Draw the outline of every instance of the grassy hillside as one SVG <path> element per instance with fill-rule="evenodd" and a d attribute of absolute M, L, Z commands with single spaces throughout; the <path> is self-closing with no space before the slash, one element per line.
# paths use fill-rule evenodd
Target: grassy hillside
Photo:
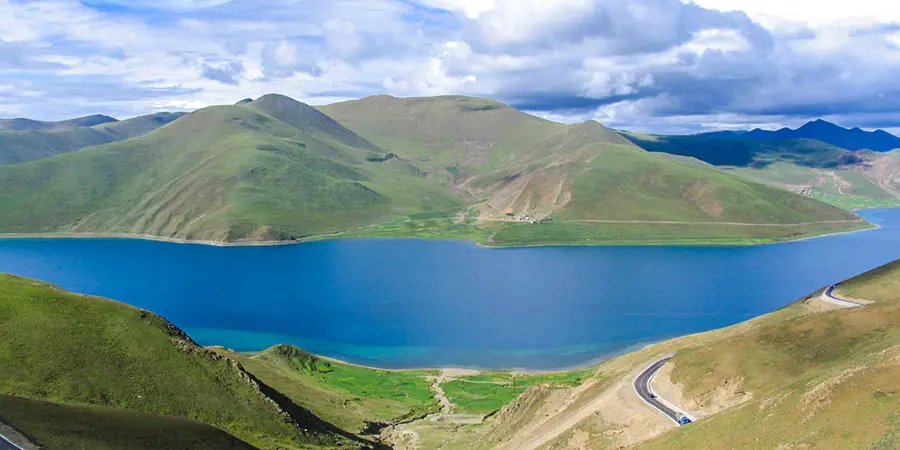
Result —
<path fill-rule="evenodd" d="M 158 113 L 120 121 L 101 122 L 92 126 L 40 128 L 14 131 L 0 131 L 0 165 L 21 163 L 69 152 L 90 146 L 119 141 L 142 135 L 177 119 L 183 115 L 179 113 Z"/>
<path fill-rule="evenodd" d="M 441 227 L 456 227 L 454 232 L 495 245 L 575 243 L 648 243 L 652 242 L 709 243 L 736 243 L 765 242 L 854 227 L 862 224 L 826 224 L 795 226 L 808 222 L 852 221 L 855 217 L 812 200 L 694 164 L 688 164 L 642 150 L 614 132 L 593 121 L 568 126 L 536 118 L 490 100 L 454 96 L 404 99 L 379 96 L 319 108 L 369 140 L 430 168 L 433 173 L 444 172 L 459 192 L 471 198 L 473 205 L 455 222 L 401 221 L 362 231 L 362 235 L 409 234 L 443 236 Z M 522 222 L 552 218 L 553 224 L 527 224 Z M 741 227 L 715 224 L 739 221 Z M 780 223 L 794 226 L 777 228 Z"/>
<path fill-rule="evenodd" d="M 375 96 L 319 107 L 323 112 L 345 126 L 375 143 L 414 160 L 444 168 L 455 176 L 463 178 L 490 168 L 497 168 L 518 161 L 524 154 L 543 150 L 541 141 L 551 135 L 565 131 L 567 126 L 525 114 L 499 102 L 487 99 L 453 96 L 402 99 L 389 96 Z"/>
<path fill-rule="evenodd" d="M 647 152 L 595 121 L 566 125 L 537 118 L 491 100 L 454 96 L 406 99 L 380 96 L 315 109 L 284 96 L 268 95 L 250 102 L 202 109 L 145 135 L 26 163 L 0 167 L 0 206 L 11 213 L 0 217 L 0 233 L 80 233 L 141 234 L 180 239 L 216 241 L 281 241 L 346 236 L 406 236 L 467 238 L 490 245 L 645 243 L 745 243 L 768 242 L 867 226 L 851 214 L 810 199 L 695 164 L 684 164 L 666 156 Z"/>
<path fill-rule="evenodd" d="M 298 407 L 252 377 L 236 362 L 199 347 L 178 329 L 151 313 L 108 300 L 69 293 L 51 285 L 8 275 L 0 275 L 0 394 L 52 402 L 62 406 L 41 408 L 39 403 L 18 402 L 6 398 L 1 416 L 21 425 L 24 431 L 36 437 L 46 436 L 49 444 L 63 441 L 66 430 L 85 430 L 85 442 L 103 441 L 103 429 L 114 423 L 133 428 L 134 436 L 147 436 L 151 428 L 168 420 L 183 433 L 178 439 L 204 439 L 211 433 L 207 427 L 192 426 L 183 421 L 161 418 L 144 420 L 124 411 L 189 419 L 217 427 L 252 445 L 265 448 L 343 447 L 349 442 L 336 434 L 338 430 Z M 41 415 L 73 417 L 74 422 L 43 430 L 33 430 Z M 113 421 L 109 423 L 93 423 L 93 418 Z M 83 411 L 64 407 L 89 408 Z"/>
<path fill-rule="evenodd" d="M 896 398 L 900 389 L 900 261 L 848 281 L 837 290 L 839 294 L 875 302 L 862 308 L 792 316 L 792 311 L 804 307 L 801 302 L 772 315 L 759 325 L 707 345 L 680 350 L 674 358 L 673 381 L 682 384 L 685 397 L 701 405 L 715 401 L 713 393 L 725 391 L 728 384 L 738 384 L 729 391 L 747 393 L 747 402 L 692 425 L 664 435 L 643 448 L 832 448 L 897 448 L 900 444 L 900 403 Z"/>
<path fill-rule="evenodd" d="M 605 362 L 592 370 L 593 375 L 572 380 L 572 387 L 555 390 L 537 386 L 526 390 L 483 423 L 458 425 L 416 423 L 403 426 L 403 431 L 416 433 L 418 441 L 426 448 L 466 449 L 470 448 L 611 449 L 619 448 L 668 449 L 848 448 L 887 449 L 900 447 L 900 323 L 900 260 L 842 283 L 837 295 L 873 302 L 861 308 L 842 309 L 818 299 L 821 290 L 782 309 L 734 326 L 659 343 Z M 680 428 L 640 401 L 632 386 L 637 375 L 656 360 L 675 355 L 652 380 L 653 391 L 701 419 Z M 479 386 L 470 391 L 487 392 L 497 386 Z M 480 380 L 493 381 L 496 375 L 483 374 Z"/>
<path fill-rule="evenodd" d="M 0 168 L 0 203 L 17 212 L 0 218 L 0 230 L 7 232 L 29 232 L 78 231 L 144 234 L 177 238 L 222 241 L 255 240 L 283 240 L 349 229 L 384 220 L 397 213 L 460 208 L 461 202 L 428 181 L 427 175 L 400 158 L 390 157 L 371 147 L 361 148 L 344 144 L 345 134 L 320 128 L 318 122 L 289 124 L 262 112 L 272 95 L 243 106 L 220 106 L 203 109 L 144 136 L 28 163 Z M 299 109 L 306 106 L 291 100 Z"/>

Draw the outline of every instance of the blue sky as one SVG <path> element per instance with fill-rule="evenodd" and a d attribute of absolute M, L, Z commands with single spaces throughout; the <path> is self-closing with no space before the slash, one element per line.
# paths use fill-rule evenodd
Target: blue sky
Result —
<path fill-rule="evenodd" d="M 407 96 L 460 94 L 491 97 L 551 119 L 569 122 L 594 119 L 616 128 L 669 133 L 798 125 L 820 116 L 846 126 L 900 130 L 900 6 L 879 0 L 836 2 L 801 0 L 417 0 L 0 0 L 0 117 L 27 117 L 48 120 L 98 113 L 122 118 L 162 110 L 190 110 L 276 91 L 315 105 L 376 94 Z"/>

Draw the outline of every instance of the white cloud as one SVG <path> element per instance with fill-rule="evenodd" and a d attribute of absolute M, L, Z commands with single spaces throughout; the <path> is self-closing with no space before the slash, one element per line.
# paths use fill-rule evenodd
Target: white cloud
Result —
<path fill-rule="evenodd" d="M 742 11 L 769 26 L 783 25 L 787 22 L 800 22 L 815 26 L 822 26 L 853 22 L 858 24 L 876 22 L 887 23 L 900 21 L 900 3 L 888 0 L 854 0 L 850 1 L 840 0 L 687 0 L 706 8 L 724 11 Z"/>
<path fill-rule="evenodd" d="M 420 63 L 409 66 L 407 73 L 399 77 L 390 76 L 385 78 L 382 85 L 388 93 L 400 96 L 431 96 L 463 91 L 472 87 L 477 81 L 477 76 L 469 74 L 457 76 L 451 75 L 445 66 L 441 58 L 430 58 Z"/>
<path fill-rule="evenodd" d="M 482 14 L 497 8 L 497 0 L 420 0 L 420 3 L 429 7 L 442 9 L 462 13 L 467 17 L 471 19 L 476 19 Z"/>
<path fill-rule="evenodd" d="M 900 114 L 893 113 L 900 101 L 900 87 L 895 86 L 900 70 L 900 30 L 891 21 L 900 21 L 900 6 L 869 0 L 842 3 L 783 0 L 563 0 L 337 0 L 322 2 L 290 0 L 105 1 L 43 0 L 22 1 L 0 0 L 0 69 L 5 74 L 0 116 L 15 114 L 51 119 L 91 113 L 125 116 L 164 108 L 189 109 L 277 91 L 316 104 L 385 92 L 402 95 L 464 94 L 490 96 L 560 120 L 596 118 L 619 127 L 638 125 L 646 130 L 716 127 L 742 127 L 748 124 L 789 123 L 820 115 L 856 125 L 900 126 Z"/>

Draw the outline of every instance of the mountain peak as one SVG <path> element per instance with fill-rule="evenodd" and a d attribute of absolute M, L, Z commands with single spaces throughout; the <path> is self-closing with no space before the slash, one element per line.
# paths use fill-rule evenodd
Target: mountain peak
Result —
<path fill-rule="evenodd" d="M 900 138 L 881 130 L 873 132 L 867 132 L 857 127 L 852 129 L 845 128 L 820 118 L 809 122 L 796 129 L 784 128 L 774 131 L 756 129 L 746 135 L 750 139 L 769 141 L 804 139 L 810 139 L 819 141 L 849 150 L 857 150 L 868 149 L 876 151 L 889 151 L 900 147 Z"/>
<path fill-rule="evenodd" d="M 836 129 L 847 130 L 833 123 L 820 118 L 813 121 L 808 122 L 801 127 L 797 129 L 797 131 L 805 129 Z M 791 130 L 788 128 L 783 128 L 786 130 Z"/>
<path fill-rule="evenodd" d="M 341 125 L 333 119 L 312 106 L 284 95 L 271 93 L 263 96 L 245 105 L 313 135 L 320 134 L 326 134 L 348 145 L 364 148 L 375 151 L 384 152 L 380 148 Z"/>

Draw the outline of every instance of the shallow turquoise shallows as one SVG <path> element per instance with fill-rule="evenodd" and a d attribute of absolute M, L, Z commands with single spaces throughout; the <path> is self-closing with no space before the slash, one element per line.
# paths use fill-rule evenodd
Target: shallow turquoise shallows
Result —
<path fill-rule="evenodd" d="M 488 250 L 462 241 L 394 240 L 347 240 L 272 247 L 215 247 L 120 239 L 0 239 L 0 270 L 51 282 L 73 291 L 110 297 L 153 311 L 169 319 L 203 345 L 220 345 L 243 351 L 260 350 L 279 343 L 295 344 L 312 352 L 355 362 L 391 368 L 448 366 L 498 368 L 550 369 L 573 367 L 666 338 L 722 327 L 777 309 L 825 285 L 900 258 L 900 209 L 863 211 L 862 215 L 882 229 L 784 244 L 748 247 L 556 247 Z"/>

